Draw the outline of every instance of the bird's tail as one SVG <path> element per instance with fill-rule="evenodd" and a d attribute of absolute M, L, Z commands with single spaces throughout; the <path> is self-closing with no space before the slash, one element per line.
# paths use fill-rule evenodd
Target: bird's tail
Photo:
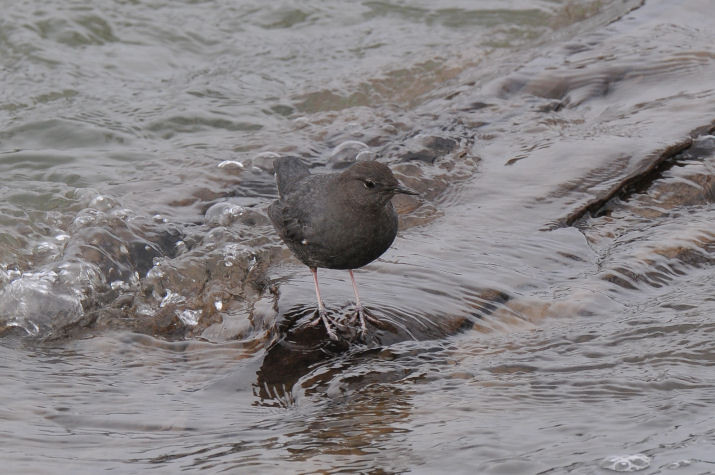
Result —
<path fill-rule="evenodd" d="M 274 161 L 274 168 L 278 190 L 281 197 L 290 193 L 296 187 L 298 182 L 303 178 L 311 174 L 307 165 L 299 157 L 280 157 Z"/>

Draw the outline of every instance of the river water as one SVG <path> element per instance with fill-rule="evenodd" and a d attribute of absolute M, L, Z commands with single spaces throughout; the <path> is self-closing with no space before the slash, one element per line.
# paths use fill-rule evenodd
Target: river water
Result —
<path fill-rule="evenodd" d="M 620 472 L 692 474 L 715 473 L 715 6 L 710 0 L 581 0 L 293 2 L 51 0 L 7 5 L 0 21 L 0 395 L 0 451 L 4 473 L 179 473 L 397 473 L 592 474 Z M 278 155 L 299 155 L 319 173 L 341 169 L 359 157 L 387 162 L 401 181 L 421 193 L 394 198 L 402 229 L 393 247 L 379 260 L 356 272 L 364 304 L 382 324 L 370 326 L 368 336 L 333 344 L 319 328 L 304 325 L 316 310 L 311 275 L 280 243 L 265 213 L 277 194 L 270 166 Z M 321 288 L 329 312 L 338 319 L 355 312 L 347 272 L 320 270 Z"/>

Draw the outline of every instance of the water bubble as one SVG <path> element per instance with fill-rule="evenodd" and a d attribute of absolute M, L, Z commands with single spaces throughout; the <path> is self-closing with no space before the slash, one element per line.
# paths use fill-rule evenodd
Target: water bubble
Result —
<path fill-rule="evenodd" d="M 224 254 L 224 267 L 232 267 L 237 260 L 242 257 L 246 255 L 248 251 L 245 247 L 238 244 L 226 244 L 223 254 Z"/>
<path fill-rule="evenodd" d="M 335 147 L 328 160 L 328 163 L 334 168 L 340 168 L 356 161 L 357 157 L 360 153 L 368 151 L 369 147 L 365 143 L 354 140 L 348 140 Z"/>
<path fill-rule="evenodd" d="M 304 128 L 310 125 L 310 121 L 305 117 L 300 117 L 294 118 L 293 123 L 295 128 L 298 129 Z"/>
<path fill-rule="evenodd" d="M 365 150 L 358 153 L 355 159 L 357 161 L 367 161 L 374 160 L 377 158 L 377 154 L 375 151 L 369 150 Z"/>
<path fill-rule="evenodd" d="M 684 459 L 679 461 L 673 462 L 667 465 L 666 464 L 666 468 L 671 469 L 676 469 L 689 466 L 694 462 L 691 460 Z"/>
<path fill-rule="evenodd" d="M 232 160 L 225 160 L 216 165 L 220 168 L 229 168 L 242 169 L 244 168 L 244 164 L 238 161 Z"/>
<path fill-rule="evenodd" d="M 57 251 L 58 247 L 53 243 L 46 241 L 42 241 L 36 245 L 34 253 L 39 254 L 49 254 L 53 253 L 53 254 Z"/>
<path fill-rule="evenodd" d="M 152 218 L 153 220 L 158 223 L 166 223 L 167 221 L 163 216 L 159 214 L 156 214 L 152 216 Z"/>
<path fill-rule="evenodd" d="M 253 168 L 271 173 L 273 172 L 273 163 L 277 158 L 281 158 L 279 154 L 274 152 L 262 152 L 255 156 L 252 160 L 252 164 Z"/>
<path fill-rule="evenodd" d="M 106 197 L 102 195 L 98 195 L 89 202 L 89 207 L 97 209 L 103 211 L 108 211 L 113 208 L 118 204 L 110 198 Z"/>
<path fill-rule="evenodd" d="M 383 124 L 382 129 L 385 133 L 394 135 L 398 133 L 398 129 L 393 125 L 389 124 Z"/>
<path fill-rule="evenodd" d="M 87 208 L 80 211 L 76 216 L 73 221 L 72 226 L 74 228 L 82 228 L 92 224 L 96 224 L 103 220 L 104 214 L 100 211 L 96 209 L 91 208 Z"/>
<path fill-rule="evenodd" d="M 638 453 L 640 454 L 626 455 L 619 455 L 606 458 L 601 464 L 601 468 L 618 472 L 630 472 L 639 471 L 647 468 L 650 466 L 651 460 L 647 455 Z"/>
<path fill-rule="evenodd" d="M 245 212 L 245 208 L 237 204 L 226 202 L 221 202 L 213 205 L 206 211 L 204 219 L 206 224 L 210 226 L 227 226 L 233 222 Z"/>
<path fill-rule="evenodd" d="M 122 221 L 129 221 L 133 214 L 132 210 L 127 208 L 120 208 L 111 211 L 109 215 L 113 217 Z"/>
<path fill-rule="evenodd" d="M 19 328 L 26 332 L 30 336 L 38 336 L 40 333 L 40 329 L 38 325 L 31 321 L 24 321 L 13 319 L 5 323 L 6 328 L 12 327 Z"/>
<path fill-rule="evenodd" d="M 33 253 L 33 257 L 38 260 L 43 261 L 53 260 L 59 258 L 61 251 L 61 247 L 53 241 L 41 241 L 34 246 Z"/>
<path fill-rule="evenodd" d="M 16 327 L 24 329 L 29 335 L 38 335 L 43 332 L 72 323 L 80 318 L 83 314 L 80 290 L 66 287 L 56 272 L 52 271 L 41 271 L 39 272 L 24 272 L 21 276 L 5 285 L 0 291 L 0 326 Z"/>
<path fill-rule="evenodd" d="M 99 288 L 105 284 L 104 275 L 97 265 L 86 262 L 78 261 L 72 262 L 64 262 L 57 266 L 58 272 L 57 284 L 64 286 L 68 289 L 72 289 L 73 293 L 80 295 L 83 293 L 83 289 L 89 290 Z"/>
<path fill-rule="evenodd" d="M 281 157 L 278 153 L 267 151 L 269 152 L 262 152 L 251 158 L 244 160 L 241 166 L 250 170 L 255 173 L 262 173 L 264 172 L 273 173 L 273 164 L 276 159 Z"/>

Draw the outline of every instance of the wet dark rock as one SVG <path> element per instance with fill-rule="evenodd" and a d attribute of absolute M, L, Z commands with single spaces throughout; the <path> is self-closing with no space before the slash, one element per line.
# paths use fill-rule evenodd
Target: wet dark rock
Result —
<path fill-rule="evenodd" d="M 469 105 L 462 109 L 462 110 L 467 111 L 475 111 L 490 107 L 491 107 L 491 104 L 480 101 L 476 101 L 469 104 Z"/>
<path fill-rule="evenodd" d="M 439 159 L 452 152 L 459 146 L 459 142 L 454 139 L 436 136 L 417 136 L 409 141 L 406 145 L 408 150 L 401 154 L 401 161 L 420 161 L 428 164 L 432 164 Z"/>
<path fill-rule="evenodd" d="M 692 160 L 702 160 L 713 153 L 712 141 L 708 138 L 712 129 L 712 125 L 700 127 L 692 132 L 690 137 L 686 137 L 678 142 L 652 154 L 641 162 L 641 166 L 634 172 L 626 176 L 582 207 L 573 211 L 570 215 L 562 219 L 561 224 L 569 226 L 590 216 L 594 217 L 607 216 L 619 202 L 627 201 L 637 195 L 641 195 L 660 181 L 667 172 L 679 164 Z M 702 189 L 697 189 L 679 182 L 668 185 L 672 190 L 674 186 L 679 188 L 678 192 L 671 193 L 670 197 L 680 204 L 704 202 L 708 202 L 714 194 L 712 180 L 709 175 L 702 175 L 691 178 L 696 182 L 701 181 Z M 659 187 L 665 186 L 660 182 Z"/>
<path fill-rule="evenodd" d="M 365 351 L 366 347 L 375 349 L 399 341 L 410 340 L 413 336 L 399 325 L 394 325 L 387 319 L 382 316 L 377 316 L 381 323 L 380 329 L 370 324 L 374 330 L 369 332 L 366 341 L 356 344 L 351 342 L 359 341 L 356 328 L 351 330 L 354 334 L 353 338 L 347 338 L 336 341 L 329 339 L 323 325 L 310 325 L 305 322 L 313 318 L 315 310 L 311 307 L 298 306 L 291 309 L 280 317 L 280 323 L 272 343 L 268 345 L 262 365 L 258 374 L 257 395 L 264 399 L 276 399 L 278 395 L 289 393 L 293 385 L 317 364 L 348 352 Z M 435 328 L 438 334 L 443 333 Z M 346 310 L 340 309 L 341 314 Z"/>
<path fill-rule="evenodd" d="M 624 177 L 610 188 L 599 193 L 585 205 L 575 210 L 561 220 L 561 225 L 570 226 L 586 215 L 591 215 L 595 216 L 604 214 L 604 208 L 608 206 L 609 201 L 616 197 L 622 200 L 649 185 L 662 174 L 663 170 L 672 166 L 667 160 L 686 150 L 692 143 L 692 139 L 688 137 L 675 144 L 670 146 L 655 154 L 655 158 L 646 159 L 641 162 L 641 166 L 634 172 Z"/>

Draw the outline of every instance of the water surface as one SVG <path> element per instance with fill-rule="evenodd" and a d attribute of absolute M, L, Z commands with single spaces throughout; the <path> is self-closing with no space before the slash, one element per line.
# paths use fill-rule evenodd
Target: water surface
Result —
<path fill-rule="evenodd" d="M 0 98 L 0 358 L 3 376 L 0 439 L 5 468 L 12 473 L 78 473 L 159 471 L 426 473 L 706 473 L 715 472 L 714 382 L 715 120 L 713 6 L 707 1 L 451 2 L 285 3 L 278 5 L 242 2 L 25 2 L 0 19 L 3 94 Z M 270 169 L 276 155 L 301 155 L 318 173 L 342 169 L 358 157 L 384 160 L 420 197 L 396 197 L 402 229 L 391 251 L 356 274 L 367 309 L 384 323 L 362 340 L 332 344 L 318 328 L 303 325 L 316 311 L 310 273 L 281 245 L 266 216 L 266 207 L 277 195 Z M 321 288 L 329 311 L 338 318 L 354 312 L 348 273 L 320 270 Z"/>

